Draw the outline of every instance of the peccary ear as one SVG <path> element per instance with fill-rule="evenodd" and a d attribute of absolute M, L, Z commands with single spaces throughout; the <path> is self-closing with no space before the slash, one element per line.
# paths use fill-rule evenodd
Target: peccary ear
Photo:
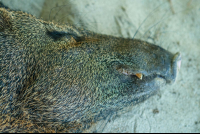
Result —
<path fill-rule="evenodd" d="M 0 32 L 2 32 L 6 29 L 12 30 L 11 29 L 11 21 L 10 20 L 11 16 L 9 12 L 4 8 L 0 8 Z"/>

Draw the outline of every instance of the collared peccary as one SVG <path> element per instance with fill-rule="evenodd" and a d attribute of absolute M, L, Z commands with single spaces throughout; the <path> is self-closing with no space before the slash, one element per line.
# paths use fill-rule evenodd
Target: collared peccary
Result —
<path fill-rule="evenodd" d="M 89 128 L 91 124 L 106 117 L 113 112 L 121 109 L 129 105 L 134 105 L 145 100 L 156 93 L 162 85 L 175 82 L 178 68 L 180 68 L 181 57 L 179 53 L 173 54 L 156 45 L 141 40 L 120 38 L 98 34 L 70 25 L 60 25 L 40 20 L 29 14 L 19 11 L 13 11 L 4 8 L 0 8 L 0 132 L 81 132 Z"/>

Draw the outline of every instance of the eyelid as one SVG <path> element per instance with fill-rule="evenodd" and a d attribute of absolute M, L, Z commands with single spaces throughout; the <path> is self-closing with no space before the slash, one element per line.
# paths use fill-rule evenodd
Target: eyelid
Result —
<path fill-rule="evenodd" d="M 82 37 L 80 37 L 73 33 L 69 33 L 61 31 L 62 32 L 58 31 L 47 31 L 47 35 L 48 35 L 55 40 L 59 40 L 61 38 L 66 36 L 66 38 L 71 37 L 73 37 L 76 42 L 79 42 L 84 40 L 84 38 Z"/>

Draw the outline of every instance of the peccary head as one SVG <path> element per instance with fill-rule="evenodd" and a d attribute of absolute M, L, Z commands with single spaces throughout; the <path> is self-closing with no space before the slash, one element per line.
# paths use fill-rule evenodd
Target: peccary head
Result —
<path fill-rule="evenodd" d="M 85 127 L 85 124 L 93 122 L 105 117 L 113 111 L 121 109 L 126 106 L 136 104 L 148 98 L 159 90 L 161 86 L 175 81 L 177 75 L 177 71 L 180 67 L 181 56 L 178 52 L 175 55 L 160 47 L 141 40 L 120 38 L 104 35 L 97 34 L 68 25 L 58 25 L 40 20 L 26 13 L 7 10 L 0 8 L 0 59 L 1 65 L 0 84 L 0 100 L 2 108 L 0 108 L 1 120 L 5 122 L 8 115 L 12 118 L 15 125 L 3 129 L 0 125 L 0 130 L 5 131 L 13 130 L 20 131 L 28 131 L 28 121 L 33 124 L 33 131 L 39 130 L 37 126 L 60 130 L 66 129 L 71 131 L 71 129 L 78 130 L 76 126 L 80 124 Z M 24 125 L 16 127 L 15 119 L 25 122 Z M 64 123 L 64 128 L 60 129 Z"/>

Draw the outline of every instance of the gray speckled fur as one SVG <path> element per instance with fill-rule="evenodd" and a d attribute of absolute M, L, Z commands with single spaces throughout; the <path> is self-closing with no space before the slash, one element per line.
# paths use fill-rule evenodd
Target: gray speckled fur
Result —
<path fill-rule="evenodd" d="M 80 132 L 89 127 L 92 123 L 105 117 L 115 111 L 121 109 L 126 106 L 136 104 L 148 98 L 157 92 L 161 85 L 175 81 L 176 74 L 174 67 L 176 71 L 177 54 L 176 56 L 158 46 L 142 41 L 115 37 L 97 34 L 68 25 L 59 25 L 47 22 L 37 19 L 31 15 L 21 12 L 11 11 L 0 8 L 0 22 L 1 26 L 0 39 L 0 67 L 1 71 L 0 76 L 0 102 L 1 106 L 0 111 L 0 132 L 56 132 Z M 140 73 L 144 74 L 142 81 L 135 76 L 123 74 L 116 70 L 122 68 L 128 70 L 133 73 Z M 67 34 L 55 40 L 52 36 L 54 36 L 54 31 L 63 32 Z M 80 40 L 75 39 L 80 36 Z"/>

